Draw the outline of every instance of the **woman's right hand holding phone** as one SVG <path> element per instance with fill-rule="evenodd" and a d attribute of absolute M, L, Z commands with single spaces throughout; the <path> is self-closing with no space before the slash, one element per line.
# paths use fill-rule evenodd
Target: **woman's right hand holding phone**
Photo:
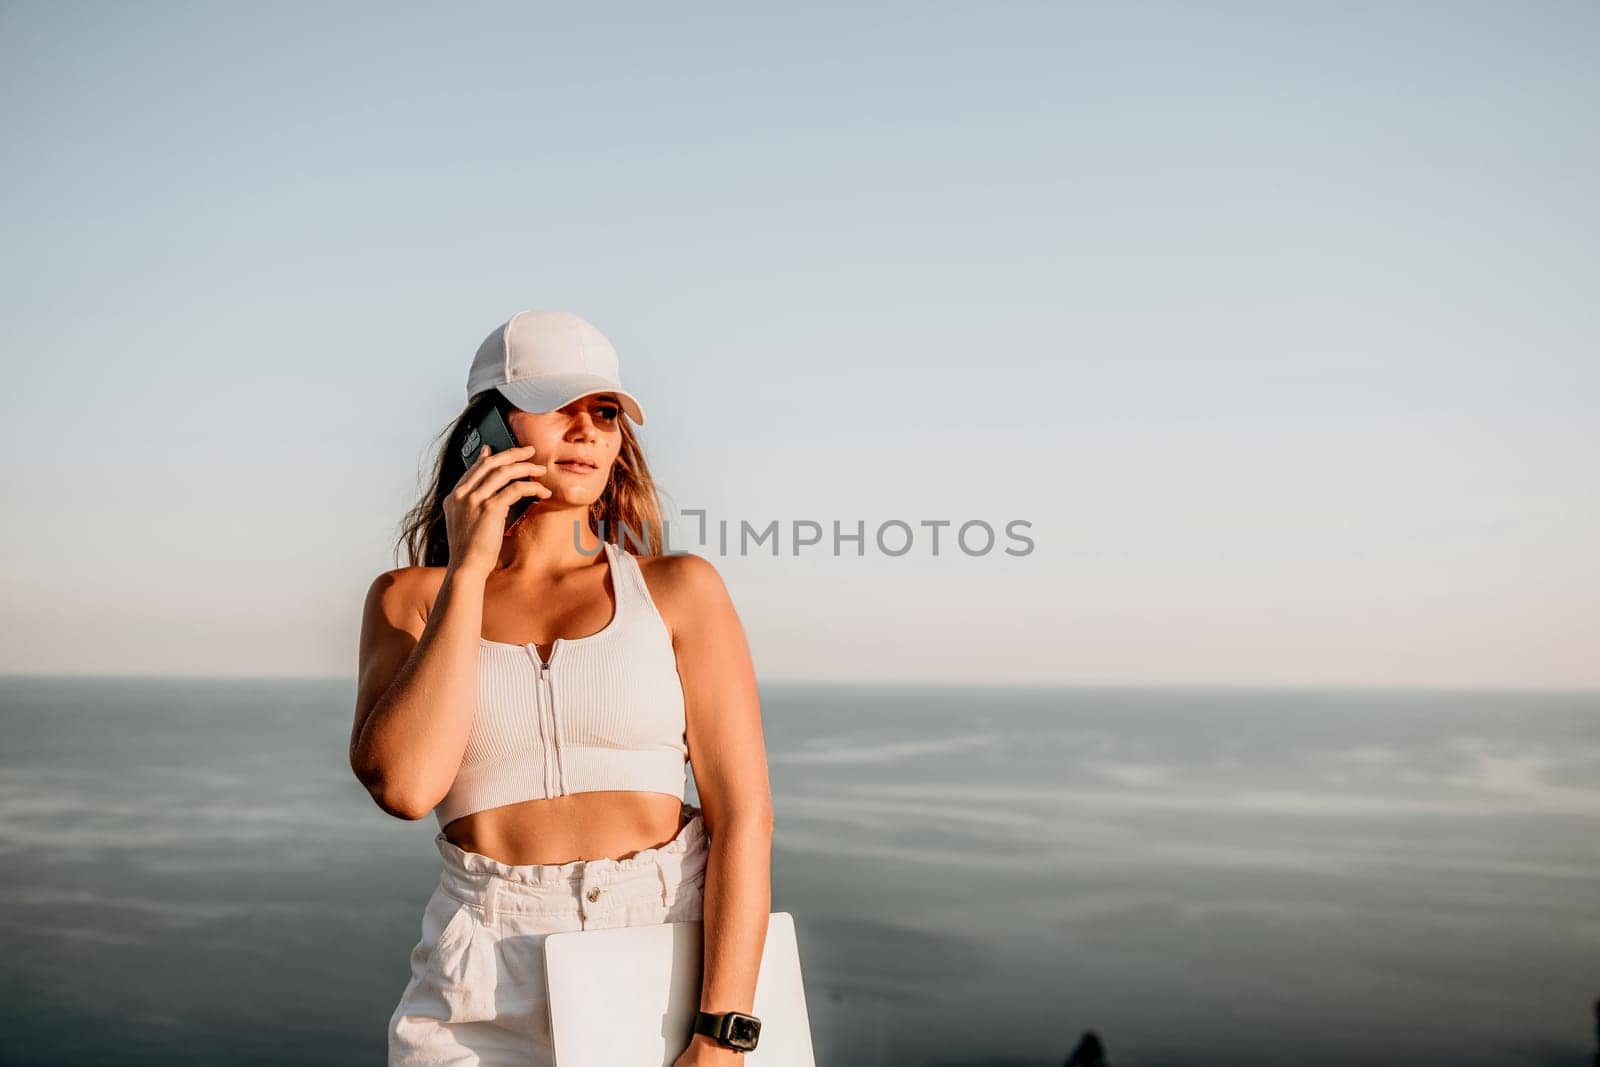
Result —
<path fill-rule="evenodd" d="M 491 454 L 486 444 L 476 461 L 465 472 L 443 502 L 451 569 L 468 570 L 486 577 L 498 563 L 503 539 L 506 534 L 506 516 L 513 502 L 529 495 L 547 499 L 554 492 L 533 478 L 546 472 L 546 466 L 532 461 L 534 446 L 522 446 Z"/>

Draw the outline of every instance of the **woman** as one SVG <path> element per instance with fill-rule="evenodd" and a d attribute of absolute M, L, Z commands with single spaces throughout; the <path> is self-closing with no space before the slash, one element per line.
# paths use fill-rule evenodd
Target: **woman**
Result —
<path fill-rule="evenodd" d="M 653 554 L 661 529 L 659 500 L 631 421 L 643 424 L 642 407 L 619 383 L 616 352 L 596 327 L 566 312 L 523 312 L 489 334 L 468 376 L 468 406 L 449 429 L 429 492 L 408 517 L 403 537 L 414 565 L 379 575 L 367 595 L 360 647 L 360 678 L 350 753 L 352 769 L 383 811 L 413 821 L 435 813 L 444 871 L 424 913 L 407 986 L 389 1022 L 389 1064 L 539 1064 L 552 1062 L 543 959 L 543 941 L 550 932 L 704 919 L 704 959 L 697 1030 L 674 1067 L 739 1063 L 741 1052 L 718 1036 L 750 1012 L 770 911 L 771 800 L 753 664 L 739 619 L 717 570 L 701 556 Z M 519 446 L 492 453 L 469 433 L 498 404 Z M 700 807 L 684 802 L 685 761 L 693 763 Z M 508 512 L 521 499 L 531 503 L 508 531 Z M 619 543 L 624 532 L 644 556 Z"/>

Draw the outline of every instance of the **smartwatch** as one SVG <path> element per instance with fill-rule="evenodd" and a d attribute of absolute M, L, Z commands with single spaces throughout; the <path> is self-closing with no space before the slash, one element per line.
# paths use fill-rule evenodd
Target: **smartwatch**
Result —
<path fill-rule="evenodd" d="M 737 1011 L 714 1013 L 703 1011 L 697 1013 L 693 1030 L 694 1034 L 703 1034 L 711 1037 L 723 1046 L 743 1052 L 754 1050 L 758 1042 L 761 1026 L 761 1020 L 753 1015 Z"/>

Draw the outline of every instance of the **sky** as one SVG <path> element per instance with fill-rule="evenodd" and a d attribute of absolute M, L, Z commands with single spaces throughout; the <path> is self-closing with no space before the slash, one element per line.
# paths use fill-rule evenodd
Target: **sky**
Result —
<path fill-rule="evenodd" d="M 0 673 L 354 677 L 363 597 L 374 576 L 405 562 L 394 546 L 440 431 L 459 413 L 472 353 L 494 326 L 521 309 L 570 309 L 605 331 L 649 420 L 640 432 L 679 548 L 706 556 L 729 585 L 762 681 L 1600 688 L 1600 236 L 1593 189 L 1600 166 L 1600 7 L 1590 4 L 1305 3 L 1292 4 L 380 5 L 3 4 L 0 8 L 0 442 L 13 459 L 0 470 Z M 738 526 L 776 523 L 780 541 L 739 551 Z M 793 522 L 817 522 L 829 537 L 795 555 Z M 832 524 L 867 537 L 832 551 Z M 972 555 L 952 545 L 968 522 Z"/>

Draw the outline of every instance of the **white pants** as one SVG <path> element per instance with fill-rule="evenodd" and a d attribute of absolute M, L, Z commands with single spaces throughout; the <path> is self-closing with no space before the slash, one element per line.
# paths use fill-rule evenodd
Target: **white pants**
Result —
<path fill-rule="evenodd" d="M 439 832 L 434 839 L 445 862 L 439 883 L 423 911 L 420 940 L 410 955 L 411 977 L 388 1024 L 389 1067 L 431 1065 L 513 1065 L 531 1067 L 553 1064 L 543 953 L 545 936 L 559 931 L 645 925 L 703 919 L 703 890 L 709 842 L 699 807 L 685 802 L 681 813 L 687 820 L 672 841 L 619 860 L 602 858 L 559 864 L 506 865 L 484 855 L 462 850 Z"/>

